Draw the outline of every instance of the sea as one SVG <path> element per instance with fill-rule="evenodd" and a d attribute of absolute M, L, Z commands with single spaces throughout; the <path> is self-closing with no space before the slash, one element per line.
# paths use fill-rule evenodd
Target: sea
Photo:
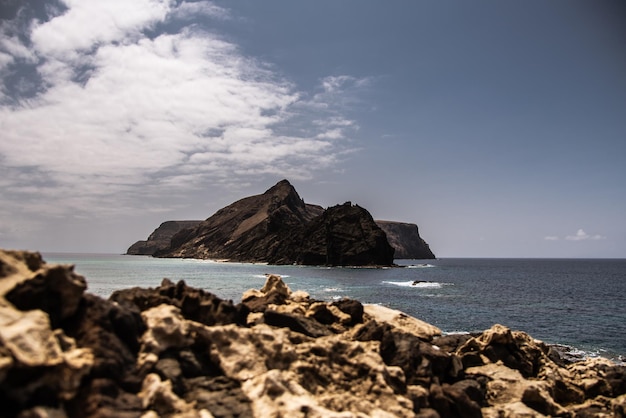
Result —
<path fill-rule="evenodd" d="M 165 277 L 175 282 L 183 279 L 188 285 L 206 290 L 222 298 L 238 303 L 244 291 L 252 288 L 261 289 L 266 279 L 266 274 L 279 274 L 292 290 L 305 290 L 313 298 L 326 301 L 350 298 L 366 303 L 383 305 L 403 312 L 437 326 L 446 334 L 479 332 L 497 324 L 526 332 L 535 338 L 557 346 L 576 357 L 604 357 L 623 364 L 626 360 L 626 259 L 493 259 L 447 258 L 432 260 L 395 260 L 400 267 L 384 268 L 360 268 L 233 263 L 191 259 L 164 259 L 142 256 L 95 254 L 43 253 L 44 259 L 49 263 L 74 264 L 76 272 L 87 279 L 88 291 L 105 298 L 118 289 L 133 287 L 157 287 Z"/>

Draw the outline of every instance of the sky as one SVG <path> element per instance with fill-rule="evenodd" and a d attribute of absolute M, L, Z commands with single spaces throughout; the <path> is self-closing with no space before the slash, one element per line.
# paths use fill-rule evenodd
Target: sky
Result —
<path fill-rule="evenodd" d="M 312 2 L 238 0 L 232 1 L 134 0 L 0 0 L 0 247 L 53 252 L 124 253 L 133 242 L 146 238 L 163 220 L 206 219 L 217 210 L 245 196 L 262 193 L 283 178 L 289 179 L 305 202 L 329 206 L 350 201 L 368 209 L 374 218 L 415 223 L 437 257 L 626 257 L 626 4 L 622 1 L 428 1 L 319 0 Z"/>

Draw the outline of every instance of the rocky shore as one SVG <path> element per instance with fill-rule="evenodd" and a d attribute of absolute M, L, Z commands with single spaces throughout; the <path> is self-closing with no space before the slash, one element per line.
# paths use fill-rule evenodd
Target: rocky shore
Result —
<path fill-rule="evenodd" d="M 312 299 L 302 291 L 291 291 L 278 276 L 269 275 L 263 289 L 246 291 L 238 305 L 207 292 L 165 279 L 158 288 L 118 290 L 107 301 L 86 292 L 87 282 L 69 266 L 47 265 L 37 253 L 0 250 L 0 415 L 4 417 L 122 417 L 204 417 L 533 417 L 552 416 L 575 417 L 626 417 L 626 367 L 598 358 L 568 363 L 553 349 L 525 333 L 497 325 L 477 335 L 442 335 L 438 328 L 389 308 L 346 299 L 329 303 Z"/>

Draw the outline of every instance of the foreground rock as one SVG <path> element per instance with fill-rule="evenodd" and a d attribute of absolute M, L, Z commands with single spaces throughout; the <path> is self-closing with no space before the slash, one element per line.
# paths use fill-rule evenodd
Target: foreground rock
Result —
<path fill-rule="evenodd" d="M 626 369 L 602 359 L 565 363 L 549 347 L 525 334 L 497 325 L 479 335 L 442 336 L 438 328 L 385 307 L 365 305 L 351 299 L 329 303 L 313 299 L 303 292 L 292 292 L 278 276 L 270 275 L 263 289 L 247 291 L 237 305 L 201 290 L 164 280 L 160 288 L 117 290 L 108 301 L 85 293 L 85 281 L 68 266 L 49 266 L 33 253 L 0 251 L 0 414 L 4 417 L 478 417 L 624 417 L 626 410 Z"/>

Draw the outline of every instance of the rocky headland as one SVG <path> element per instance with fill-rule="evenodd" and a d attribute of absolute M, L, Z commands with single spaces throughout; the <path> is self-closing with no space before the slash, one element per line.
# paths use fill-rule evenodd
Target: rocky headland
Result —
<path fill-rule="evenodd" d="M 392 265 L 394 258 L 436 258 L 420 235 L 416 225 L 386 221 L 375 221 L 367 210 L 349 202 L 325 209 L 320 206 L 305 203 L 287 180 L 283 180 L 262 194 L 244 198 L 220 210 L 204 221 L 173 221 L 165 222 L 151 234 L 147 241 L 138 241 L 128 249 L 127 254 L 152 255 L 156 257 L 170 257 L 216 259 L 244 262 L 264 262 L 273 264 L 360 265 Z"/>
<path fill-rule="evenodd" d="M 499 417 L 626 417 L 626 367 L 599 358 L 567 363 L 552 348 L 524 333 L 498 325 L 476 335 L 441 335 L 440 329 L 395 310 L 347 299 L 330 302 L 315 300 L 303 292 L 290 290 L 278 276 L 269 275 L 263 289 L 246 291 L 238 305 L 207 292 L 165 279 L 158 288 L 118 290 L 106 300 L 85 292 L 88 283 L 69 266 L 46 264 L 38 253 L 0 250 L 0 416 L 7 417 L 71 418 L 75 417 L 170 418 L 249 417 Z"/>
<path fill-rule="evenodd" d="M 152 255 L 157 251 L 169 248 L 172 237 L 179 232 L 185 229 L 190 229 L 195 227 L 203 221 L 200 220 L 187 220 L 183 221 L 168 221 L 164 222 L 150 234 L 147 240 L 142 240 L 138 241 L 129 247 L 126 254 L 131 255 Z"/>
<path fill-rule="evenodd" d="M 419 234 L 418 226 L 416 224 L 393 221 L 375 220 L 376 224 L 384 231 L 390 244 L 395 250 L 394 259 L 435 259 L 435 256 L 426 242 Z"/>

